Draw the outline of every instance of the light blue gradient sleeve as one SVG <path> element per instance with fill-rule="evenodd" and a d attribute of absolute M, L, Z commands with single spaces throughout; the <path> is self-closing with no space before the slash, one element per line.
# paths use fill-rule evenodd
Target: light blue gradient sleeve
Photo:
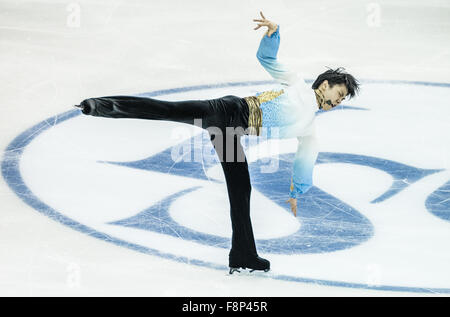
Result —
<path fill-rule="evenodd" d="M 279 32 L 280 28 L 279 24 L 276 30 L 269 38 L 265 33 L 261 41 L 256 55 L 259 62 L 272 77 L 279 82 L 287 85 L 291 85 L 299 79 L 297 73 L 288 70 L 286 66 L 277 60 L 277 53 L 279 48 L 280 42 L 280 36 Z"/>
<path fill-rule="evenodd" d="M 298 141 L 298 147 L 294 159 L 292 174 L 291 179 L 291 184 L 289 196 L 296 199 L 309 190 L 312 186 L 313 169 L 318 155 L 318 146 L 316 137 L 313 135 L 307 135 L 309 136 L 297 137 Z"/>

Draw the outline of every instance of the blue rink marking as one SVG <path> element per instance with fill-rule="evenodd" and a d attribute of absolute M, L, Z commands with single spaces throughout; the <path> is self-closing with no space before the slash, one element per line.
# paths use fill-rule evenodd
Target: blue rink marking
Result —
<path fill-rule="evenodd" d="M 427 199 L 425 203 L 426 207 L 431 213 L 440 218 L 445 220 L 450 221 L 450 180 L 448 182 L 433 192 Z"/>
<path fill-rule="evenodd" d="M 9 187 L 27 204 L 43 214 L 60 223 L 78 231 L 99 239 L 146 254 L 154 255 L 184 263 L 221 270 L 228 270 L 226 266 L 166 253 L 122 240 L 98 231 L 63 215 L 43 202 L 27 187 L 20 173 L 19 164 L 24 149 L 32 140 L 42 132 L 55 125 L 80 115 L 80 110 L 71 110 L 47 119 L 25 131 L 18 136 L 9 144 L 4 153 L 1 166 L 3 176 Z M 383 285 L 379 286 L 318 279 L 305 278 L 283 275 L 257 275 L 262 277 L 294 282 L 308 283 L 325 286 L 330 286 L 372 290 L 421 293 L 450 293 L 450 288 L 435 288 L 413 287 Z M 142 96 L 154 96 L 198 90 L 240 86 L 264 85 L 273 83 L 273 81 L 254 81 L 250 82 L 230 83 L 211 85 L 204 85 L 170 89 L 138 94 Z M 445 87 L 450 87 L 449 83 L 437 83 L 402 81 L 361 80 L 361 82 L 372 83 L 406 84 Z M 427 207 L 432 205 L 434 197 L 427 201 Z M 448 219 L 448 213 L 441 218 Z M 444 190 L 448 188 L 448 184 L 443 186 Z"/>

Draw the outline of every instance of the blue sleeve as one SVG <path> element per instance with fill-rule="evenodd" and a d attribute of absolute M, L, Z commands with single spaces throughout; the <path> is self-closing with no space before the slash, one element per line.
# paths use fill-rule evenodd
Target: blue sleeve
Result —
<path fill-rule="evenodd" d="M 261 40 L 258 50 L 256 55 L 259 62 L 274 79 L 278 81 L 289 85 L 293 83 L 298 79 L 297 74 L 288 70 L 285 65 L 281 64 L 277 59 L 277 53 L 279 48 L 280 40 L 280 36 L 279 31 L 280 27 L 278 24 L 276 31 L 269 37 L 265 34 Z"/>
<path fill-rule="evenodd" d="M 318 155 L 318 151 L 317 142 L 315 136 L 311 135 L 310 136 L 298 137 L 298 147 L 294 159 L 291 181 L 290 194 L 288 195 L 292 198 L 299 198 L 303 194 L 307 192 L 312 186 L 312 179 L 314 166 Z"/>

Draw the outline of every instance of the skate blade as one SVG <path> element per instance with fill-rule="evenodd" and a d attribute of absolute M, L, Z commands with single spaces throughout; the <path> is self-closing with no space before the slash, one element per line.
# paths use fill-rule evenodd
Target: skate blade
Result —
<path fill-rule="evenodd" d="M 234 273 L 235 272 L 241 273 L 239 272 L 241 272 L 239 266 L 238 268 L 234 268 L 230 267 L 229 273 L 230 275 Z"/>
<path fill-rule="evenodd" d="M 229 272 L 230 275 L 234 273 L 235 272 L 241 273 L 241 269 L 246 270 L 246 268 L 242 267 L 232 268 L 231 266 Z M 257 272 L 256 275 L 259 272 L 268 272 L 271 270 L 269 269 L 260 270 L 252 269 L 251 269 L 247 272 L 251 273 L 255 271 Z"/>
<path fill-rule="evenodd" d="M 249 273 L 251 273 L 255 271 L 259 271 L 268 272 L 271 270 L 269 269 L 259 270 L 253 269 L 249 271 L 251 272 Z"/>

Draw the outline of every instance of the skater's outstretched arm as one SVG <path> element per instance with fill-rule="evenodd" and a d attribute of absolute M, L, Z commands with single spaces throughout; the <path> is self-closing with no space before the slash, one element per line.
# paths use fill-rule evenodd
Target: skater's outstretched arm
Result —
<path fill-rule="evenodd" d="M 300 79 L 299 75 L 295 72 L 288 70 L 286 66 L 277 60 L 277 54 L 280 42 L 280 36 L 279 32 L 280 26 L 273 22 L 266 19 L 261 11 L 260 13 L 263 19 L 255 19 L 252 21 L 259 22 L 258 26 L 253 29 L 257 30 L 262 26 L 266 26 L 269 28 L 261 40 L 256 56 L 261 64 L 269 73 L 273 78 L 283 84 L 291 85 Z"/>
<path fill-rule="evenodd" d="M 298 147 L 295 155 L 291 180 L 291 185 L 289 194 L 290 198 L 286 201 L 291 204 L 291 209 L 296 217 L 297 205 L 297 198 L 308 191 L 312 186 L 313 169 L 318 155 L 318 150 L 316 137 L 313 135 L 308 135 L 310 136 L 297 137 L 298 141 Z"/>

